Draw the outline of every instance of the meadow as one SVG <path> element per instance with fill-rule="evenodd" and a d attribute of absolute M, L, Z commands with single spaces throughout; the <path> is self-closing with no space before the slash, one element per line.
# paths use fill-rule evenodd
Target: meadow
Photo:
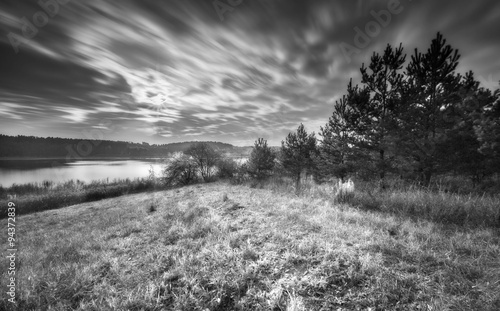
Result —
<path fill-rule="evenodd" d="M 498 198 L 409 189 L 394 189 L 384 193 L 359 187 L 352 193 L 342 193 L 335 184 L 317 185 L 310 181 L 305 183 L 300 194 L 294 194 L 293 183 L 285 179 L 272 179 L 266 182 L 235 185 L 222 181 L 161 191 L 126 195 L 17 217 L 18 255 L 18 310 L 492 310 L 500 310 L 500 232 L 495 221 L 499 214 Z M 0 309 L 16 310 L 2 295 Z M 1 266 L 6 268 L 7 258 L 1 257 Z M 2 270 L 1 280 L 7 279 L 6 271 Z M 6 228 L 6 218 L 0 224 Z"/>

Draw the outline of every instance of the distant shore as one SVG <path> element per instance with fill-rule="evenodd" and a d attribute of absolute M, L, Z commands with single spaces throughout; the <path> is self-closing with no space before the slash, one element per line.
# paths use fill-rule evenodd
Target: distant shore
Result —
<path fill-rule="evenodd" d="M 109 157 L 102 156 L 92 157 L 83 157 L 79 159 L 68 159 L 65 157 L 0 157 L 0 161 L 14 161 L 21 160 L 19 161 L 29 160 L 50 161 L 48 160 L 59 161 L 63 161 L 72 162 L 76 161 L 95 160 L 161 160 L 169 158 L 168 156 L 162 157 L 129 157 L 131 156 L 123 157 L 115 157 L 117 156 Z M 248 158 L 248 156 L 242 155 L 230 155 L 229 158 Z"/>
<path fill-rule="evenodd" d="M 115 157 L 117 156 L 111 157 L 106 157 L 101 156 L 97 157 L 83 157 L 79 159 L 68 159 L 65 157 L 0 157 L 0 161 L 25 160 L 52 160 L 73 161 L 96 160 L 154 160 L 168 158 L 166 157 Z"/>

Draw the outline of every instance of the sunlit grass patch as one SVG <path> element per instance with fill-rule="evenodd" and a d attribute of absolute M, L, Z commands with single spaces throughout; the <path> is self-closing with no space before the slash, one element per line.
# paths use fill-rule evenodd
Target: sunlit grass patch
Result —
<path fill-rule="evenodd" d="M 337 187 L 335 193 L 335 198 L 338 203 L 348 203 L 354 198 L 355 192 L 354 182 L 350 179 L 347 182 L 343 183 L 343 182 L 339 180 L 337 184 Z"/>

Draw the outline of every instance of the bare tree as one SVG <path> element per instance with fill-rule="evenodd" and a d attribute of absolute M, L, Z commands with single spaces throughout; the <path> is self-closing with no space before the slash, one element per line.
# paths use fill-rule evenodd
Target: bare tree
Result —
<path fill-rule="evenodd" d="M 199 142 L 195 143 L 188 148 L 185 153 L 186 154 L 192 157 L 197 164 L 198 170 L 205 182 L 211 181 L 215 171 L 214 169 L 221 157 L 221 154 L 207 143 L 203 142 Z"/>

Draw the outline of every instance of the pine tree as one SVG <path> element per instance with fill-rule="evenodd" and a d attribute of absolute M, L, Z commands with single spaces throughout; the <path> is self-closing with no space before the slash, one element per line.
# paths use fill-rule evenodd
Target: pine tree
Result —
<path fill-rule="evenodd" d="M 500 173 L 500 89 L 498 89 L 491 95 L 489 103 L 481 107 L 481 115 L 475 120 L 474 127 L 474 131 L 479 144 L 478 152 L 488 160 L 485 162 L 486 171 L 490 174 Z M 500 217 L 499 219 L 499 225 L 500 223 Z"/>
<path fill-rule="evenodd" d="M 444 112 L 451 106 L 457 103 L 456 93 L 459 89 L 461 76 L 455 73 L 459 58 L 458 50 L 453 49 L 446 41 L 439 32 L 436 38 L 432 40 L 430 47 L 424 55 L 416 49 L 407 68 L 408 79 L 405 91 L 407 92 L 404 96 L 408 102 L 399 116 L 404 135 L 400 141 L 401 146 L 405 146 L 406 154 L 416 162 L 416 170 L 422 183 L 428 185 L 433 174 L 440 169 L 439 162 L 443 155 L 438 154 L 439 146 L 447 140 L 446 131 L 450 125 L 444 117 Z"/>
<path fill-rule="evenodd" d="M 483 154 L 479 151 L 482 143 L 479 141 L 474 128 L 476 124 L 481 121 L 482 116 L 488 109 L 495 100 L 490 90 L 479 87 L 479 82 L 475 80 L 474 76 L 472 72 L 468 72 L 461 81 L 456 104 L 448 107 L 444 112 L 444 119 L 451 125 L 446 132 L 446 140 L 438 146 L 437 154 L 443 155 L 440 167 L 446 172 L 451 172 L 469 177 L 475 185 L 494 172 L 494 158 L 487 154 Z"/>
<path fill-rule="evenodd" d="M 481 144 L 479 151 L 483 154 L 491 156 L 497 159 L 500 159 L 500 89 L 497 89 L 492 96 L 492 99 L 491 103 L 483 108 L 481 118 L 477 122 L 475 126 L 475 132 Z"/>
<path fill-rule="evenodd" d="M 322 181 L 333 176 L 339 178 L 343 181 L 347 177 L 357 171 L 356 162 L 360 160 L 360 150 L 356 148 L 360 138 L 357 133 L 361 126 L 362 118 L 359 111 L 353 109 L 369 99 L 369 94 L 367 89 L 360 89 L 358 86 L 352 87 L 352 79 L 348 85 L 348 92 L 342 98 L 335 102 L 334 110 L 325 126 L 320 128 L 321 130 L 320 135 L 322 138 L 318 147 L 317 155 L 313 158 L 315 163 L 315 177 L 317 181 Z"/>
<path fill-rule="evenodd" d="M 301 173 L 305 170 L 309 170 L 313 168 L 313 162 L 312 158 L 316 152 L 316 140 L 314 132 L 308 134 L 305 129 L 303 124 L 301 123 L 296 133 L 289 133 L 285 141 L 282 141 L 281 153 L 280 154 L 281 159 L 280 160 L 283 167 L 294 179 L 295 181 L 297 191 L 299 191 Z"/>
<path fill-rule="evenodd" d="M 276 157 L 275 153 L 271 149 L 267 144 L 267 140 L 262 138 L 258 138 L 255 142 L 253 149 L 252 149 L 248 163 L 248 172 L 258 179 L 262 179 L 270 175 L 274 167 L 275 163 L 274 161 Z"/>
<path fill-rule="evenodd" d="M 360 102 L 364 106 L 355 107 L 362 112 L 365 122 L 365 129 L 357 133 L 363 136 L 363 141 L 364 148 L 376 153 L 376 167 L 380 180 L 380 185 L 384 188 L 384 179 L 391 166 L 391 162 L 395 155 L 394 148 L 397 125 L 395 114 L 399 105 L 401 97 L 400 95 L 403 84 L 403 74 L 400 73 L 406 58 L 401 43 L 398 48 L 393 48 L 388 44 L 383 54 L 374 53 L 371 59 L 371 64 L 367 67 L 363 64 L 360 70 L 362 75 L 362 82 L 366 87 L 371 95 L 369 100 Z M 393 151 L 391 156 L 388 152 Z"/>

